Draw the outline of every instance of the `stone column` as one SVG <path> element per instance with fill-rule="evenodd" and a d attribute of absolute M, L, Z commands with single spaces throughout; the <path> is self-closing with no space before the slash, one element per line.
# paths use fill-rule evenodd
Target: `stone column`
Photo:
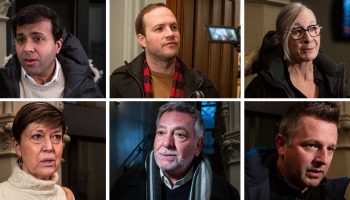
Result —
<path fill-rule="evenodd" d="M 11 114 L 4 114 L 0 115 L 0 182 L 7 180 L 10 175 L 13 168 L 16 162 L 17 158 L 17 157 L 11 145 L 12 134 L 11 129 L 14 116 Z M 5 102 L 1 104 L 8 103 L 6 102 Z"/>
<path fill-rule="evenodd" d="M 3 66 L 3 59 L 6 55 L 6 40 L 7 42 L 6 33 L 6 23 L 9 19 L 7 16 L 8 9 L 9 9 L 14 2 L 16 0 L 0 0 L 0 66 Z"/>
<path fill-rule="evenodd" d="M 223 143 L 222 141 L 222 150 L 223 154 L 226 177 L 230 182 L 234 186 L 240 191 L 240 109 L 239 102 L 222 102 L 222 108 L 221 115 L 224 119 L 225 126 L 227 131 L 222 136 Z"/>
<path fill-rule="evenodd" d="M 328 178 L 350 177 L 350 102 L 342 102 L 340 103 L 341 107 L 341 111 L 338 135 L 338 139 L 337 148 L 334 154 L 332 163 L 327 175 Z M 350 199 L 350 193 L 348 190 L 346 198 L 344 199 Z"/>

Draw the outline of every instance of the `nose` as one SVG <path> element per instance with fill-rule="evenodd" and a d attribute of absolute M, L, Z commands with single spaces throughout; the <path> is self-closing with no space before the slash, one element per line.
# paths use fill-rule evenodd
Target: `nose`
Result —
<path fill-rule="evenodd" d="M 53 147 L 52 142 L 50 137 L 46 137 L 44 140 L 43 145 L 43 147 L 42 147 L 44 151 L 52 151 L 53 149 Z"/>
<path fill-rule="evenodd" d="M 168 27 L 167 25 L 166 32 L 166 36 L 169 37 L 174 37 L 174 32 L 169 25 Z"/>
<path fill-rule="evenodd" d="M 34 52 L 34 45 L 32 41 L 31 40 L 27 40 L 24 45 L 24 51 L 29 52 Z"/>
<path fill-rule="evenodd" d="M 328 163 L 330 158 L 329 159 L 328 150 L 326 149 L 322 149 L 323 150 L 319 150 L 317 153 L 315 160 L 319 165 L 326 165 Z"/>
<path fill-rule="evenodd" d="M 174 143 L 174 138 L 173 134 L 167 133 L 164 137 L 162 142 L 164 147 L 169 148 L 167 149 L 171 149 L 174 148 L 175 144 Z"/>
<path fill-rule="evenodd" d="M 305 31 L 304 38 L 303 36 L 303 40 L 305 43 L 309 43 L 312 39 L 313 38 L 310 34 L 309 31 Z"/>

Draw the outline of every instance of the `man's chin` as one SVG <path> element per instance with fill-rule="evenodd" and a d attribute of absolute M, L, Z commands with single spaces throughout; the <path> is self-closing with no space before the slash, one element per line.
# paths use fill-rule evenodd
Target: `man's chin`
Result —
<path fill-rule="evenodd" d="M 163 56 L 163 60 L 168 62 L 172 61 L 176 58 L 176 54 L 174 55 L 170 54 L 172 55 L 167 55 Z"/>
<path fill-rule="evenodd" d="M 173 164 L 174 165 L 159 165 L 159 168 L 163 171 L 171 173 L 172 172 L 177 169 L 177 166 Z"/>
<path fill-rule="evenodd" d="M 175 52 L 175 50 L 173 51 L 168 51 L 164 52 L 163 56 L 165 57 L 163 58 L 166 58 L 170 60 L 175 58 L 178 54 L 178 53 L 177 49 Z"/>
<path fill-rule="evenodd" d="M 320 183 L 322 179 L 310 179 L 306 181 L 305 184 L 307 187 L 317 187 Z"/>

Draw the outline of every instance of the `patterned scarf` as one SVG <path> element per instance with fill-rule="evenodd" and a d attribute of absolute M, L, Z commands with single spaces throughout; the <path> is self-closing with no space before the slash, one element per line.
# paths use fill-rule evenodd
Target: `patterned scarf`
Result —
<path fill-rule="evenodd" d="M 170 98 L 183 98 L 184 96 L 184 81 L 182 71 L 182 69 L 177 59 L 176 58 L 175 69 L 175 73 L 173 79 L 172 87 L 170 93 Z M 146 60 L 145 58 L 144 63 L 143 69 L 144 81 L 144 89 L 145 97 L 148 98 L 153 98 L 152 83 L 150 69 Z"/>
<path fill-rule="evenodd" d="M 193 175 L 190 193 L 189 200 L 210 200 L 211 191 L 212 187 L 212 171 L 208 160 L 203 157 L 195 170 Z M 147 176 L 147 186 L 146 190 L 147 200 L 161 200 L 161 185 L 160 170 L 155 161 L 154 157 L 154 153 L 155 152 L 151 151 L 146 158 L 145 164 Z"/>

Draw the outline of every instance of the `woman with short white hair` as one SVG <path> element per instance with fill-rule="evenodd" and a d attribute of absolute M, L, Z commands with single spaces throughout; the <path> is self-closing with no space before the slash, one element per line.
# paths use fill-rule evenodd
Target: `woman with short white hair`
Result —
<path fill-rule="evenodd" d="M 319 51 L 320 47 L 320 37 L 322 26 L 318 24 L 317 20 L 313 11 L 304 5 L 298 2 L 294 2 L 283 7 L 278 16 L 276 22 L 276 31 L 270 31 L 265 36 L 260 51 L 258 60 L 253 65 L 257 68 L 258 76 L 248 86 L 245 92 L 245 97 L 252 98 L 330 98 L 345 97 L 345 71 L 344 66 L 336 63 L 323 53 Z"/>

